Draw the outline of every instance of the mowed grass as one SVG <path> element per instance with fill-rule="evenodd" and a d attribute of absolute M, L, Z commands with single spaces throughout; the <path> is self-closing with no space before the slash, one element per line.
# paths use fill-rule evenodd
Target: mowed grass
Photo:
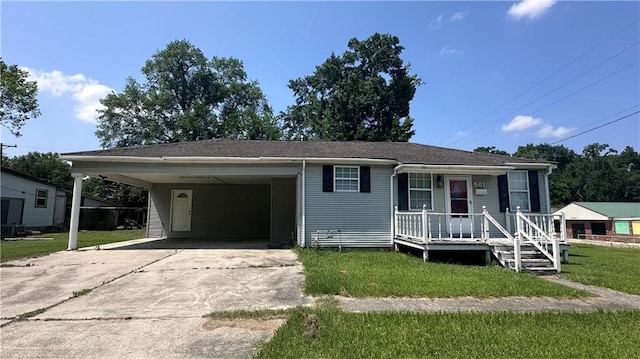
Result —
<path fill-rule="evenodd" d="M 586 284 L 604 287 L 632 294 L 640 295 L 640 249 L 632 248 L 621 248 L 597 246 L 580 244 L 572 244 L 569 253 L 569 264 L 563 264 L 561 275 L 565 278 Z"/>
<path fill-rule="evenodd" d="M 478 266 L 425 262 L 420 258 L 405 254 L 383 250 L 348 249 L 341 252 L 335 250 L 297 249 L 298 255 L 305 267 L 305 293 L 313 295 L 343 295 L 355 297 L 449 297 L 470 296 L 483 298 L 490 297 L 521 296 L 578 297 L 589 296 L 588 293 L 546 281 L 533 275 L 517 273 L 497 266 Z"/>
<path fill-rule="evenodd" d="M 290 317 L 284 325 L 278 329 L 274 337 L 262 346 L 255 358 L 585 358 L 640 358 L 640 311 L 599 312 L 583 313 L 505 313 L 351 313 L 333 309 L 304 309 Z M 309 313 L 313 313 L 315 323 L 309 321 Z"/>
<path fill-rule="evenodd" d="M 38 240 L 0 241 L 0 262 L 4 262 L 23 258 L 36 257 L 67 249 L 68 245 L 68 232 L 56 233 L 45 234 L 39 237 L 54 238 L 51 240 Z M 78 248 L 86 247 L 141 238 L 145 238 L 145 229 L 135 229 L 133 230 L 99 231 L 83 231 L 78 233 Z"/>

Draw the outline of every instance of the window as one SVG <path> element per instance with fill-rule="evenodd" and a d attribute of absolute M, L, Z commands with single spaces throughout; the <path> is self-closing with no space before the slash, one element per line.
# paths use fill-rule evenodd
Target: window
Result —
<path fill-rule="evenodd" d="M 335 166 L 334 171 L 335 171 L 334 180 L 334 188 L 336 192 L 359 192 L 359 167 L 353 167 Z"/>
<path fill-rule="evenodd" d="M 514 171 L 508 173 L 509 202 L 511 211 L 515 211 L 518 205 L 522 211 L 531 211 L 530 202 L 528 176 L 527 171 Z"/>
<path fill-rule="evenodd" d="M 606 235 L 606 225 L 605 223 L 597 222 L 591 222 L 591 230 L 593 235 Z"/>
<path fill-rule="evenodd" d="M 425 204 L 427 209 L 432 210 L 432 174 L 418 173 L 409 173 L 409 210 L 422 210 Z"/>
<path fill-rule="evenodd" d="M 47 204 L 48 190 L 42 189 L 36 189 L 35 203 L 35 207 L 39 207 L 46 208 Z"/>

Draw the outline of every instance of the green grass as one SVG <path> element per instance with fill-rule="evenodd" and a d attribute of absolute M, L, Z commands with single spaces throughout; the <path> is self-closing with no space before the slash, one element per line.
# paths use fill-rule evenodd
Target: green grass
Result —
<path fill-rule="evenodd" d="M 563 264 L 561 268 L 561 275 L 565 278 L 586 284 L 604 287 L 632 294 L 640 295 L 640 249 L 632 248 L 618 248 L 576 244 L 572 244 L 570 249 L 569 264 Z"/>
<path fill-rule="evenodd" d="M 53 233 L 42 235 L 42 237 L 53 238 L 53 240 L 49 240 L 35 241 L 31 240 L 11 241 L 0 241 L 0 262 L 32 257 L 42 256 L 59 251 L 66 250 L 68 246 L 68 233 Z M 99 245 L 133 239 L 144 238 L 145 234 L 145 229 L 137 229 L 135 230 L 97 231 L 83 231 L 78 233 L 78 244 L 79 248 Z"/>
<path fill-rule="evenodd" d="M 423 262 L 421 258 L 399 253 L 381 250 L 343 250 L 342 253 L 332 250 L 298 249 L 298 256 L 305 266 L 305 293 L 313 295 L 327 294 L 331 295 L 338 294 L 356 297 L 449 297 L 470 296 L 484 298 L 488 297 L 523 296 L 578 297 L 590 295 L 588 293 L 549 282 L 531 275 L 516 273 L 497 266 L 478 266 Z"/>
<path fill-rule="evenodd" d="M 573 313 L 444 313 L 349 313 L 334 309 L 314 309 L 306 308 L 291 316 L 285 324 L 278 329 L 273 339 L 262 346 L 255 358 L 561 358 L 640 358 L 640 311 Z M 310 336 L 306 314 L 312 313 L 317 316 L 318 329 Z"/>

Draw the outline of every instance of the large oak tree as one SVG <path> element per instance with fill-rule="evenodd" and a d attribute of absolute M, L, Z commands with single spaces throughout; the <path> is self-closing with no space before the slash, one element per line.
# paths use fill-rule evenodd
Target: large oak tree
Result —
<path fill-rule="evenodd" d="M 300 138 L 330 140 L 397 141 L 407 141 L 414 135 L 413 122 L 410 116 L 410 102 L 413 98 L 417 87 L 422 83 L 419 77 L 410 73 L 409 65 L 404 62 L 400 56 L 404 48 L 400 44 L 398 37 L 387 34 L 376 33 L 363 41 L 353 38 L 348 43 L 348 50 L 341 55 L 333 54 L 310 75 L 289 81 L 289 87 L 293 92 L 297 102 L 281 114 L 289 138 L 294 139 Z"/>
<path fill-rule="evenodd" d="M 119 147 L 220 138 L 243 139 L 277 139 L 281 137 L 281 133 L 271 109 L 257 82 L 249 79 L 241 61 L 235 58 L 214 57 L 209 61 L 202 51 L 185 40 L 170 42 L 165 49 L 159 51 L 148 60 L 142 70 L 145 80 L 141 83 L 131 77 L 127 78 L 123 92 L 109 95 L 101 101 L 105 107 L 100 113 L 96 134 L 103 147 Z"/>

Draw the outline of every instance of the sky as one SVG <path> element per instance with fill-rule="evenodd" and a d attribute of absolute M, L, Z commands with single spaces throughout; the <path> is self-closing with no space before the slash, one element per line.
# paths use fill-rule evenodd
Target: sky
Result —
<path fill-rule="evenodd" d="M 630 115 L 640 110 L 640 1 L 590 2 L 539 0 L 516 1 L 429 2 L 147 2 L 0 2 L 0 52 L 5 63 L 20 65 L 39 86 L 38 99 L 42 116 L 28 121 L 18 139 L 2 127 L 1 143 L 18 146 L 3 150 L 10 157 L 33 151 L 63 153 L 101 148 L 95 132 L 100 99 L 112 92 L 122 92 L 126 77 L 144 79 L 140 71 L 146 60 L 173 40 L 186 39 L 208 56 L 236 57 L 243 61 L 249 78 L 257 80 L 276 114 L 295 102 L 288 85 L 289 80 L 309 75 L 333 53 L 342 54 L 351 38 L 363 40 L 376 32 L 397 35 L 404 50 L 401 57 L 424 82 L 417 90 L 410 111 L 416 133 L 411 142 L 468 150 L 487 145 L 513 153 L 520 145 L 546 143 L 563 145 L 580 153 L 584 146 L 595 142 L 607 144 L 620 151 L 629 145 L 640 151 L 640 114 Z"/>

